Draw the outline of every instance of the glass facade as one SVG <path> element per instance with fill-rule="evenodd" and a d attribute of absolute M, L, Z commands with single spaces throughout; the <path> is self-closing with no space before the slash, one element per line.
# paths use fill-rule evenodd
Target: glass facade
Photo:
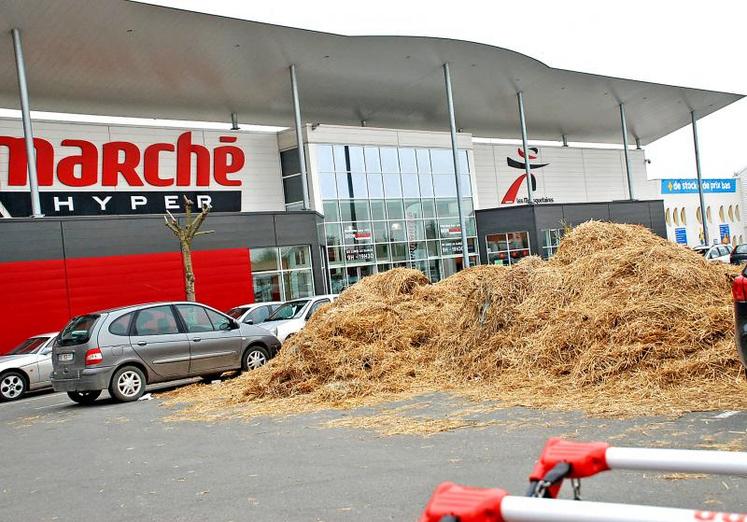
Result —
<path fill-rule="evenodd" d="M 508 266 L 518 262 L 522 258 L 530 255 L 530 248 L 529 235 L 527 231 L 516 232 L 489 234 L 485 236 L 487 259 L 489 264 Z"/>
<path fill-rule="evenodd" d="M 315 145 L 317 160 L 316 170 L 322 199 L 331 291 L 336 293 L 365 276 L 395 267 L 413 267 L 421 270 L 434 282 L 452 274 L 462 268 L 462 249 L 453 161 L 451 149 L 337 145 Z M 459 150 L 460 179 L 471 263 L 477 264 L 477 240 L 470 180 L 470 168 L 467 151 Z"/>
<path fill-rule="evenodd" d="M 565 232 L 564 228 L 553 228 L 551 229 L 546 229 L 542 230 L 543 244 L 543 257 L 547 259 L 554 255 Z"/>
<path fill-rule="evenodd" d="M 297 246 L 258 248 L 254 248 L 250 250 L 251 258 L 254 293 L 256 302 L 277 301 L 285 301 L 314 295 L 314 288 L 310 248 L 307 244 Z"/>

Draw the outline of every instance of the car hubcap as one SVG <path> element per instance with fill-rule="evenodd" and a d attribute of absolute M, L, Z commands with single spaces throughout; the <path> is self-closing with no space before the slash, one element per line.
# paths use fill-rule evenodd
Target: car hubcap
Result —
<path fill-rule="evenodd" d="M 266 358 L 264 354 L 260 351 L 251 351 L 247 356 L 247 367 L 250 369 L 254 369 L 258 368 L 262 366 L 266 363 Z"/>
<path fill-rule="evenodd" d="M 117 387 L 119 392 L 126 397 L 132 397 L 138 394 L 143 383 L 140 377 L 135 371 L 124 371 L 119 377 L 117 381 Z"/>
<path fill-rule="evenodd" d="M 4 377 L 0 383 L 0 392 L 2 396 L 8 399 L 12 399 L 16 398 L 22 394 L 24 389 L 24 384 L 22 379 L 16 375 L 9 375 Z"/>

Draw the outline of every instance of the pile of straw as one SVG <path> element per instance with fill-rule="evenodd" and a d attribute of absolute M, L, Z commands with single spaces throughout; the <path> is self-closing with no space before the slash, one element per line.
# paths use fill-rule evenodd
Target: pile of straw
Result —
<path fill-rule="evenodd" d="M 345 291 L 335 303 L 319 310 L 302 331 L 291 339 L 269 365 L 218 386 L 192 386 L 171 394 L 174 401 L 187 403 L 187 416 L 214 416 L 236 407 L 248 413 L 286 413 L 360 404 L 432 390 L 455 391 L 477 399 L 497 399 L 508 405 L 577 409 L 599 415 L 677 414 L 689 411 L 747 408 L 747 383 L 735 349 L 730 284 L 736 268 L 707 262 L 700 255 L 660 238 L 641 226 L 590 222 L 577 226 L 563 239 L 555 256 L 547 262 L 532 256 L 511 267 L 477 266 L 432 285 L 419 270 L 397 269 L 368 277 Z"/>

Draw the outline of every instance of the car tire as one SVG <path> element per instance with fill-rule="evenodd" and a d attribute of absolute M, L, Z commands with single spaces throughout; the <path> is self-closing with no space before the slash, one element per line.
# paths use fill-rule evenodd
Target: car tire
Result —
<path fill-rule="evenodd" d="M 270 358 L 270 355 L 265 347 L 258 345 L 252 345 L 247 348 L 244 353 L 242 359 L 242 367 L 243 371 L 248 371 L 256 369 L 262 366 L 268 362 Z"/>
<path fill-rule="evenodd" d="M 73 401 L 79 404 L 84 405 L 90 405 L 94 403 L 98 398 L 101 394 L 101 390 L 93 390 L 89 391 L 77 391 L 67 392 L 68 397 Z"/>
<path fill-rule="evenodd" d="M 111 397 L 120 402 L 126 402 L 135 401 L 141 397 L 145 391 L 146 385 L 146 379 L 142 370 L 135 366 L 124 366 L 116 371 L 113 375 L 110 384 L 109 390 Z"/>
<path fill-rule="evenodd" d="M 18 371 L 9 371 L 0 375 L 0 402 L 11 401 L 16 400 L 23 396 L 28 390 L 28 384 L 25 375 Z"/>
<path fill-rule="evenodd" d="M 221 373 L 217 373 L 206 375 L 201 376 L 202 381 L 207 384 L 208 384 L 215 380 L 220 380 L 220 379 L 223 374 L 223 372 L 219 372 Z"/>

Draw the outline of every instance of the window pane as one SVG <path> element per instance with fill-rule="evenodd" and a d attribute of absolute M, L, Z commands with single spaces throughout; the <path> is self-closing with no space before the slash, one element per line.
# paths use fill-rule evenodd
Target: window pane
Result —
<path fill-rule="evenodd" d="M 292 203 L 304 200 L 301 175 L 288 178 L 282 178 L 285 197 L 285 203 Z"/>
<path fill-rule="evenodd" d="M 439 238 L 439 232 L 437 222 L 434 220 L 424 220 L 424 226 L 427 239 L 435 239 Z"/>
<path fill-rule="evenodd" d="M 389 244 L 376 244 L 376 257 L 378 262 L 385 261 L 389 260 Z"/>
<path fill-rule="evenodd" d="M 381 174 L 368 174 L 368 181 L 369 197 L 374 198 L 383 198 L 384 194 L 383 179 Z"/>
<path fill-rule="evenodd" d="M 447 197 L 456 197 L 456 183 L 453 175 L 441 174 L 433 174 L 434 195 L 438 198 Z"/>
<path fill-rule="evenodd" d="M 399 162 L 398 158 L 397 149 L 392 147 L 380 147 L 381 164 L 381 168 L 384 173 L 399 173 Z"/>
<path fill-rule="evenodd" d="M 370 200 L 371 210 L 371 220 L 382 220 L 386 219 L 385 210 L 385 205 L 383 200 Z"/>
<path fill-rule="evenodd" d="M 453 174 L 454 170 L 452 151 L 449 149 L 431 149 L 431 158 L 432 170 L 434 174 Z"/>
<path fill-rule="evenodd" d="M 408 259 L 408 247 L 407 243 L 393 243 L 390 247 L 391 253 L 391 257 L 393 261 L 404 261 Z"/>
<path fill-rule="evenodd" d="M 444 199 L 436 202 L 437 211 L 438 217 L 442 218 L 445 217 L 458 217 L 457 199 Z"/>
<path fill-rule="evenodd" d="M 345 271 L 343 268 L 330 269 L 330 285 L 332 293 L 339 293 L 347 287 L 347 281 Z"/>
<path fill-rule="evenodd" d="M 333 145 L 333 151 L 335 171 L 339 173 L 348 171 L 348 163 L 346 159 L 345 147 L 341 145 Z"/>
<path fill-rule="evenodd" d="M 306 297 L 313 295 L 312 274 L 311 270 L 303 270 L 299 271 L 287 272 L 283 274 L 283 279 L 285 291 L 285 299 L 288 300 Z"/>
<path fill-rule="evenodd" d="M 419 219 L 423 217 L 422 213 L 420 200 L 416 199 L 415 200 L 409 199 L 404 201 L 405 215 L 406 219 Z"/>
<path fill-rule="evenodd" d="M 341 221 L 368 221 L 369 219 L 368 201 L 356 201 L 346 200 L 344 201 L 340 201 Z"/>
<path fill-rule="evenodd" d="M 431 257 L 438 257 L 439 255 L 439 242 L 437 241 L 428 241 L 427 244 L 428 256 Z"/>
<path fill-rule="evenodd" d="M 281 171 L 283 176 L 287 176 L 292 174 L 296 174 L 300 172 L 300 166 L 298 154 L 298 148 L 293 149 L 280 152 L 281 166 Z"/>
<path fill-rule="evenodd" d="M 319 173 L 320 187 L 320 192 L 323 199 L 337 199 L 337 190 L 336 185 L 335 174 L 331 173 Z"/>
<path fill-rule="evenodd" d="M 328 260 L 330 264 L 342 264 L 343 260 L 342 248 L 338 247 L 329 247 L 327 251 Z"/>
<path fill-rule="evenodd" d="M 449 218 L 445 219 L 439 219 L 439 224 L 440 234 L 441 238 L 457 238 L 461 237 L 461 228 L 459 222 L 457 218 Z"/>
<path fill-rule="evenodd" d="M 215 330 L 226 330 L 230 324 L 230 319 L 227 317 L 212 310 L 208 309 L 204 309 L 211 321 Z"/>
<path fill-rule="evenodd" d="M 406 234 L 405 223 L 402 221 L 390 221 L 389 232 L 390 230 L 390 237 L 392 241 L 406 241 Z"/>
<path fill-rule="evenodd" d="M 377 264 L 377 269 L 378 273 L 381 273 L 391 269 L 391 264 L 387 263 Z"/>
<path fill-rule="evenodd" d="M 340 245 L 342 242 L 342 235 L 341 231 L 340 224 L 332 224 L 326 223 L 325 227 L 326 245 L 331 246 Z"/>
<path fill-rule="evenodd" d="M 422 202 L 423 213 L 423 217 L 427 218 L 431 218 L 436 217 L 435 208 L 435 204 L 434 200 L 430 199 L 423 199 Z"/>
<path fill-rule="evenodd" d="M 256 248 L 250 250 L 251 266 L 253 272 L 276 270 L 278 269 L 277 248 Z"/>
<path fill-rule="evenodd" d="M 346 146 L 349 156 L 350 168 L 350 172 L 360 173 L 365 172 L 365 165 L 364 161 L 363 148 L 360 146 Z"/>
<path fill-rule="evenodd" d="M 422 174 L 418 176 L 420 185 L 421 195 L 424 197 L 434 197 L 433 180 L 431 174 Z"/>
<path fill-rule="evenodd" d="M 281 301 L 282 299 L 280 287 L 280 277 L 278 273 L 266 274 L 253 274 L 253 282 L 255 301 L 260 301 L 264 302 L 269 301 Z"/>
<path fill-rule="evenodd" d="M 420 241 L 425 239 L 425 233 L 423 221 L 407 221 L 406 223 L 407 237 L 409 241 Z"/>
<path fill-rule="evenodd" d="M 316 147 L 317 161 L 318 171 L 324 173 L 329 173 L 334 172 L 334 165 L 332 149 L 332 145 L 317 145 Z"/>
<path fill-rule="evenodd" d="M 109 332 L 115 335 L 125 336 L 129 335 L 130 323 L 133 317 L 134 313 L 129 313 L 115 320 L 109 327 Z"/>
<path fill-rule="evenodd" d="M 179 333 L 177 323 L 170 306 L 158 306 L 139 311 L 136 318 L 135 331 L 135 335 L 143 336 L 146 335 L 157 335 L 174 334 Z"/>
<path fill-rule="evenodd" d="M 345 198 L 352 198 L 353 190 L 351 174 L 347 173 L 342 173 L 338 172 L 336 175 L 338 197 L 342 199 Z"/>
<path fill-rule="evenodd" d="M 404 197 L 408 197 L 412 198 L 420 196 L 420 192 L 418 184 L 418 176 L 415 174 L 402 174 L 402 185 L 403 189 L 402 192 Z"/>
<path fill-rule="evenodd" d="M 420 173 L 431 173 L 431 167 L 429 149 L 416 149 L 417 161 L 417 171 Z"/>
<path fill-rule="evenodd" d="M 398 198 L 402 196 L 402 192 L 400 184 L 400 176 L 397 174 L 384 174 L 384 182 L 385 194 L 387 198 Z"/>
<path fill-rule="evenodd" d="M 461 182 L 460 187 L 462 196 L 467 197 L 471 196 L 471 188 L 470 179 L 469 175 L 461 175 L 460 178 Z"/>
<path fill-rule="evenodd" d="M 401 173 L 417 173 L 417 168 L 415 150 L 411 148 L 399 148 L 400 168 Z"/>
<path fill-rule="evenodd" d="M 326 221 L 339 221 L 339 210 L 338 205 L 336 201 L 323 201 L 323 213 Z"/>
<path fill-rule="evenodd" d="M 464 215 L 468 217 L 473 215 L 473 206 L 472 199 L 470 198 L 463 198 L 462 201 L 462 211 Z"/>
<path fill-rule="evenodd" d="M 213 326 L 206 312 L 205 308 L 195 305 L 176 305 L 177 310 L 183 319 L 189 333 L 213 331 Z"/>
<path fill-rule="evenodd" d="M 465 150 L 458 150 L 459 167 L 459 171 L 460 175 L 466 175 L 470 172 L 469 168 L 468 157 L 468 152 Z"/>
<path fill-rule="evenodd" d="M 366 172 L 371 173 L 381 173 L 381 163 L 379 157 L 379 151 L 378 147 L 364 146 L 365 168 Z"/>
<path fill-rule="evenodd" d="M 374 237 L 374 241 L 378 243 L 381 242 L 388 242 L 389 240 L 388 224 L 385 222 L 374 222 L 373 225 Z"/>
<path fill-rule="evenodd" d="M 307 268 L 311 266 L 310 249 L 308 246 L 294 246 L 290 247 L 280 247 L 282 269 L 287 270 L 301 268 Z"/>
<path fill-rule="evenodd" d="M 362 173 L 354 173 L 350 175 L 353 189 L 353 197 L 357 199 L 363 199 L 368 198 L 368 192 L 367 185 L 366 174 Z"/>
<path fill-rule="evenodd" d="M 342 223 L 343 231 L 343 242 L 347 245 L 352 245 L 364 243 L 370 243 L 372 240 L 372 231 L 370 222 L 366 221 L 361 221 L 357 222 Z"/>
<path fill-rule="evenodd" d="M 287 204 L 285 206 L 285 210 L 288 211 L 298 211 L 303 210 L 303 202 L 295 202 L 297 203 L 293 203 Z"/>
<path fill-rule="evenodd" d="M 465 220 L 465 221 L 467 233 L 468 236 L 476 236 L 476 229 L 475 218 L 471 217 L 470 217 Z"/>
<path fill-rule="evenodd" d="M 404 218 L 403 206 L 401 200 L 395 200 L 393 201 L 386 201 L 388 219 L 400 219 Z"/>

